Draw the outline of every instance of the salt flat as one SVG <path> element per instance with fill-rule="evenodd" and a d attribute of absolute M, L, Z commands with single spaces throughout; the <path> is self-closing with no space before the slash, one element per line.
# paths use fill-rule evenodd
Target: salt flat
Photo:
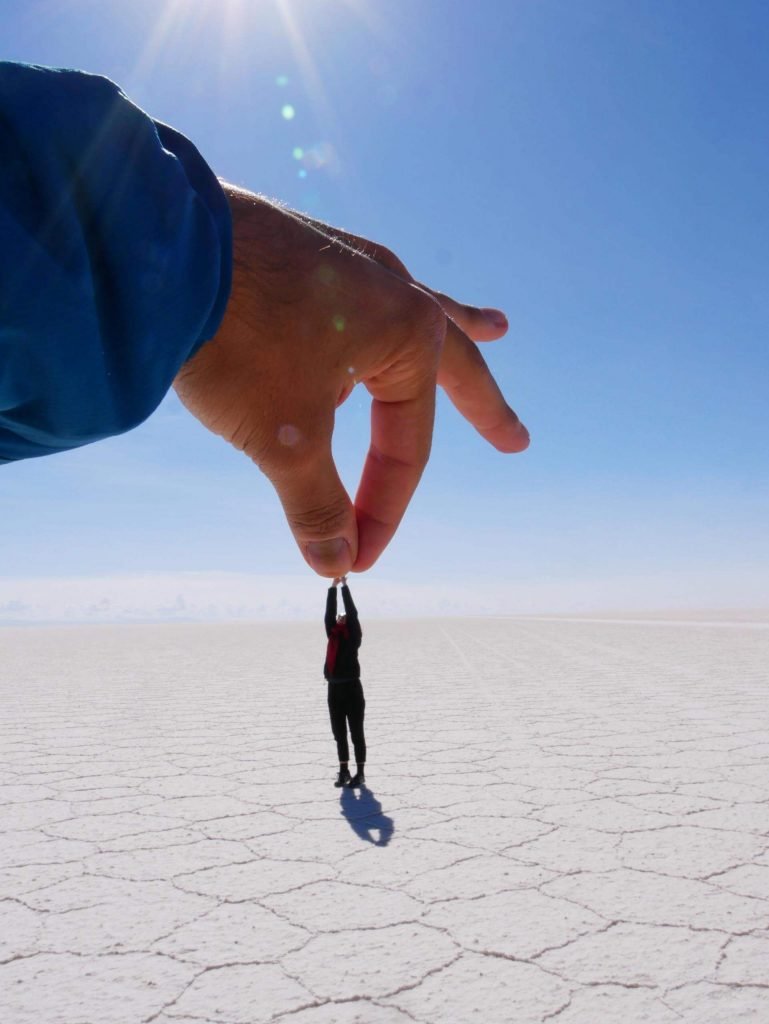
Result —
<path fill-rule="evenodd" d="M 334 790 L 335 761 L 321 674 L 325 643 L 321 624 L 136 626 L 0 629 L 0 1020 L 5 1024 L 258 1024 L 274 1020 L 296 1024 L 534 1024 L 555 1019 L 560 1024 L 755 1024 L 769 1019 L 769 633 L 763 622 L 619 622 L 480 619 L 366 624 L 362 665 L 367 699 L 368 790 Z"/>

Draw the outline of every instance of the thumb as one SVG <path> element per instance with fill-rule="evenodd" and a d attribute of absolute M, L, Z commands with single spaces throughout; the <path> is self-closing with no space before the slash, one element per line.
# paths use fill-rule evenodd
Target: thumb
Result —
<path fill-rule="evenodd" d="M 284 464 L 261 465 L 278 493 L 289 526 L 305 560 L 319 575 L 332 578 L 341 577 L 351 570 L 357 556 L 358 544 L 357 524 L 353 505 L 340 479 L 330 449 L 325 449 L 299 461 L 288 458 Z"/>

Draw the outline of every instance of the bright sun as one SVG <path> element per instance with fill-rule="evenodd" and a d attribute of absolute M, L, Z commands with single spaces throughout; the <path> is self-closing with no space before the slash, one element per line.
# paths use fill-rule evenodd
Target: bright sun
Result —
<path fill-rule="evenodd" d="M 263 48 L 278 34 L 289 42 L 295 66 L 304 80 L 307 92 L 325 122 L 333 121 L 317 65 L 313 57 L 311 41 L 318 27 L 332 21 L 340 26 L 351 17 L 377 33 L 384 27 L 374 9 L 374 0 L 161 0 L 155 11 L 155 20 L 133 71 L 133 77 L 140 80 L 165 64 L 170 54 L 201 52 L 201 48 L 219 55 L 223 77 L 232 77 L 244 63 L 258 58 L 255 42 Z"/>

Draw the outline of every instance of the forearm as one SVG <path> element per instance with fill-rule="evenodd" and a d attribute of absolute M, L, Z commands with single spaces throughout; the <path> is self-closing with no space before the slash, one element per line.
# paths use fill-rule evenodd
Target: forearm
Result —
<path fill-rule="evenodd" d="M 231 229 L 229 208 L 220 185 L 192 144 L 174 130 L 157 123 L 128 101 L 114 84 L 98 76 L 0 63 L 0 394 L 0 462 L 52 453 L 125 431 L 145 419 L 161 401 L 182 364 L 217 330 L 227 302 L 231 276 Z"/>
<path fill-rule="evenodd" d="M 337 607 L 337 594 L 336 587 L 333 586 L 328 589 L 325 617 L 325 626 L 327 635 L 330 635 L 336 621 Z"/>
<path fill-rule="evenodd" d="M 352 636 L 359 642 L 362 635 L 362 630 L 359 621 L 357 609 L 355 605 L 348 587 L 345 584 L 342 588 L 342 594 L 347 620 L 348 628 Z"/>
<path fill-rule="evenodd" d="M 342 586 L 342 596 L 345 612 L 349 618 L 354 618 L 357 620 L 358 616 L 357 609 L 353 600 L 349 587 L 346 584 Z"/>

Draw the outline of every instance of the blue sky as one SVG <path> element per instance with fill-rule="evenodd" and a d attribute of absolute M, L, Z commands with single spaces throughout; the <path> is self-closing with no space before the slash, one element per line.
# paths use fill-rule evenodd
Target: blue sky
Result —
<path fill-rule="evenodd" d="M 574 608 L 769 606 L 768 330 L 769 144 L 766 98 L 769 94 L 769 9 L 764 3 L 648 0 L 486 0 L 448 5 L 437 0 L 136 0 L 121 5 L 81 0 L 3 0 L 0 57 L 104 72 L 151 114 L 187 133 L 220 175 L 391 246 L 419 278 L 466 301 L 505 308 L 511 325 L 507 338 L 483 349 L 508 397 L 531 431 L 532 447 L 523 455 L 505 457 L 487 447 L 444 401 L 439 406 L 432 459 L 398 536 L 363 585 L 376 601 L 377 586 L 509 594 L 509 611 L 567 611 Z M 65 455 L 2 467 L 0 605 L 28 578 L 124 578 L 127 574 L 252 573 L 277 593 L 283 580 L 306 579 L 308 596 L 322 588 L 297 554 L 272 489 L 249 462 L 198 426 L 171 395 L 149 422 L 131 434 Z M 338 415 L 335 446 L 343 477 L 353 492 L 367 443 L 368 402 L 359 388 Z"/>

